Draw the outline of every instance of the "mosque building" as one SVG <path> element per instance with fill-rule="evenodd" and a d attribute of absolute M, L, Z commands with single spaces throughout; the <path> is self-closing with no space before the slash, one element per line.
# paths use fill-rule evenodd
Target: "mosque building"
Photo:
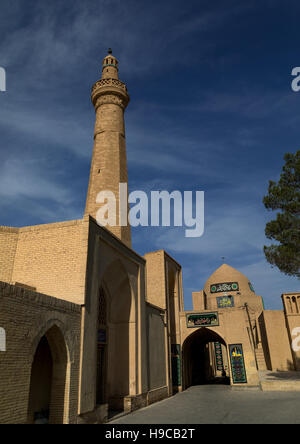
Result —
<path fill-rule="evenodd" d="M 143 258 L 131 248 L 131 228 L 117 220 L 116 226 L 102 227 L 96 223 L 96 214 L 101 205 L 96 201 L 99 190 L 113 191 L 119 203 L 119 183 L 128 183 L 124 115 L 129 99 L 126 85 L 118 79 L 118 62 L 110 50 L 103 61 L 102 76 L 92 87 L 92 101 L 96 114 L 93 152 L 85 212 L 83 219 L 21 228 L 0 227 L 0 423 L 72 423 L 104 423 L 112 412 L 129 412 L 163 399 L 196 384 L 225 383 L 237 387 L 258 387 L 272 389 L 259 377 L 264 371 L 300 371 L 300 353 L 292 347 L 294 330 L 300 326 L 300 293 L 282 294 L 283 310 L 272 311 L 264 309 L 262 297 L 257 294 L 247 277 L 225 263 L 208 278 L 203 290 L 193 293 L 193 311 L 184 311 L 181 265 L 164 250 L 147 253 Z"/>

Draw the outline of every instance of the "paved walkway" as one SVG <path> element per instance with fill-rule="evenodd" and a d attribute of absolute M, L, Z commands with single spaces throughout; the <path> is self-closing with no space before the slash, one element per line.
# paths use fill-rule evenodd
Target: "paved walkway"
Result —
<path fill-rule="evenodd" d="M 110 424 L 300 424 L 300 392 L 263 392 L 257 389 L 253 389 L 249 390 L 245 389 L 237 390 L 227 386 L 195 386 L 170 398 L 110 422 Z"/>

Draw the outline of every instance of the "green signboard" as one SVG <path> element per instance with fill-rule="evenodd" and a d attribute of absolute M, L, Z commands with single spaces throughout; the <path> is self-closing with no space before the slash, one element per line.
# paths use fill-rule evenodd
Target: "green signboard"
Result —
<path fill-rule="evenodd" d="M 228 292 L 235 291 L 239 291 L 239 286 L 238 282 L 225 282 L 227 283 L 222 283 L 214 284 L 210 286 L 210 291 L 211 293 Z"/>
<path fill-rule="evenodd" d="M 181 348 L 180 344 L 171 344 L 172 364 L 172 378 L 173 386 L 177 387 L 181 385 L 181 361 L 180 356 L 181 352 Z"/>
<path fill-rule="evenodd" d="M 247 383 L 247 379 L 245 365 L 244 360 L 243 349 L 242 344 L 231 344 L 233 345 L 229 345 L 229 352 L 231 365 L 233 384 Z"/>
<path fill-rule="evenodd" d="M 210 326 L 218 326 L 219 324 L 218 312 L 210 312 L 210 313 L 206 313 L 190 314 L 186 316 L 187 320 L 187 327 L 190 328 Z"/>

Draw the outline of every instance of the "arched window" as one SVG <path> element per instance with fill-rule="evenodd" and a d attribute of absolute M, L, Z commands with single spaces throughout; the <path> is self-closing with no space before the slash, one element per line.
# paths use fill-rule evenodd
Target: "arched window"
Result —
<path fill-rule="evenodd" d="M 107 312 L 106 299 L 104 291 L 101 289 L 99 293 L 99 298 L 98 317 L 98 328 L 99 328 L 103 327 L 106 328 L 107 320 Z"/>
<path fill-rule="evenodd" d="M 107 340 L 107 302 L 105 293 L 102 288 L 99 290 L 98 307 L 97 336 L 97 369 L 96 392 L 96 402 L 98 405 L 106 403 L 106 394 L 105 385 L 106 376 L 107 346 L 106 348 Z"/>
<path fill-rule="evenodd" d="M 298 313 L 299 313 L 297 305 L 297 301 L 295 296 L 293 296 L 292 299 L 293 313 L 297 314 Z"/>

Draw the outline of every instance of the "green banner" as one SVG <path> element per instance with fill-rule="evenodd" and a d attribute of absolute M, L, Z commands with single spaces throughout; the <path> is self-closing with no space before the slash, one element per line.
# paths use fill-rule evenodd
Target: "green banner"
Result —
<path fill-rule="evenodd" d="M 224 370 L 223 358 L 222 351 L 222 347 L 220 343 L 216 342 L 214 343 L 215 349 L 216 362 L 217 370 L 222 371 Z"/>
<path fill-rule="evenodd" d="M 229 345 L 229 351 L 232 373 L 232 377 L 234 385 L 235 384 L 243 383 L 247 383 L 247 379 L 245 365 L 244 360 L 243 349 L 242 344 L 231 344 L 233 345 Z"/>
<path fill-rule="evenodd" d="M 181 357 L 180 359 L 181 352 L 181 348 L 180 344 L 171 344 L 172 364 L 172 378 L 173 386 L 180 386 L 181 384 Z"/>
<path fill-rule="evenodd" d="M 218 312 L 212 312 L 210 313 L 206 313 L 190 314 L 186 315 L 187 323 L 187 327 L 190 328 L 194 327 L 213 326 L 218 326 L 219 324 Z"/>

